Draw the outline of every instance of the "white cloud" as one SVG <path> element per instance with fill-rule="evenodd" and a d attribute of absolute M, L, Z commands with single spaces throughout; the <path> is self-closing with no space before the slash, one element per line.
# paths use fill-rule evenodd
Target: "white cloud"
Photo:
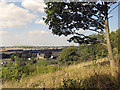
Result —
<path fill-rule="evenodd" d="M 24 0 L 22 3 L 23 7 L 27 8 L 28 9 L 32 10 L 36 12 L 44 12 L 44 9 L 45 5 L 43 1 L 41 0 Z"/>
<path fill-rule="evenodd" d="M 42 46 L 46 45 L 45 46 L 57 45 L 55 46 L 69 45 L 73 45 L 73 43 L 70 43 L 66 40 L 68 40 L 68 37 L 64 38 L 59 37 L 54 35 L 52 35 L 52 33 L 47 31 L 41 30 L 34 30 L 27 33 L 29 34 L 25 36 L 27 36 L 27 38 L 26 43 L 30 45 L 35 45 Z"/>
<path fill-rule="evenodd" d="M 0 31 L 0 35 L 8 35 L 9 33 L 10 32 L 4 31 Z"/>
<path fill-rule="evenodd" d="M 81 29 L 80 29 L 75 32 L 77 33 L 82 33 L 86 31 L 82 29 Z"/>
<path fill-rule="evenodd" d="M 38 19 L 34 22 L 37 24 L 39 24 L 46 25 L 43 20 L 44 19 Z"/>
<path fill-rule="evenodd" d="M 25 45 L 40 46 L 50 46 L 52 45 L 59 46 L 66 45 L 64 46 L 69 45 L 76 45 L 72 43 L 70 43 L 67 41 L 68 37 L 64 38 L 60 38 L 60 37 L 53 35 L 51 35 L 53 34 L 47 31 L 41 30 L 32 30 L 25 34 L 16 34 L 5 31 L 0 32 L 0 37 L 2 34 L 2 40 L 0 40 L 0 46 L 6 46 L 21 45 Z"/>
<path fill-rule="evenodd" d="M 15 35 L 7 31 L 0 31 L 0 37 L 1 35 L 0 40 L 0 46 L 6 45 L 4 46 L 13 45 L 19 45 L 20 43 L 18 39 L 18 35 Z"/>
<path fill-rule="evenodd" d="M 42 16 L 42 18 L 46 18 L 46 16 Z"/>
<path fill-rule="evenodd" d="M 0 27 L 3 27 L 1 28 L 6 27 L 10 28 L 17 27 L 21 27 L 26 26 L 28 22 L 32 22 L 33 19 L 36 18 L 36 15 L 30 13 L 29 10 L 24 9 L 19 7 L 12 3 L 8 4 L 4 2 L 0 2 Z"/>
<path fill-rule="evenodd" d="M 45 34 L 49 34 L 49 32 L 41 30 L 34 30 L 27 33 L 30 35 L 38 35 Z"/>

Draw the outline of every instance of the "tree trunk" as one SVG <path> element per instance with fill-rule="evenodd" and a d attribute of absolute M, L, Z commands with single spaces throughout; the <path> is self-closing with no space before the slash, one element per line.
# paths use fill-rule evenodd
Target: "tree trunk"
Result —
<path fill-rule="evenodd" d="M 113 56 L 113 53 L 111 45 L 110 37 L 109 30 L 108 17 L 106 14 L 105 24 L 107 26 L 105 27 L 106 31 L 106 35 L 107 43 L 107 47 L 109 56 L 111 69 L 112 73 L 112 76 L 116 76 L 117 74 L 116 70 L 115 67 L 116 69 L 115 60 Z"/>

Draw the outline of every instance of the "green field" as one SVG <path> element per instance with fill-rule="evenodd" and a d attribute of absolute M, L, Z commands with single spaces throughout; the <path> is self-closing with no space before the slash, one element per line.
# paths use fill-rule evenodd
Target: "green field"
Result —
<path fill-rule="evenodd" d="M 48 61 L 44 60 L 46 61 L 37 61 L 37 65 L 46 65 L 57 64 L 59 62 L 55 60 L 46 60 Z"/>

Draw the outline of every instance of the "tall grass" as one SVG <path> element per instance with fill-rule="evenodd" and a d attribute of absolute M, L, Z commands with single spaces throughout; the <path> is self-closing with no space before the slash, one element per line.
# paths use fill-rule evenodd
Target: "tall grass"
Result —
<path fill-rule="evenodd" d="M 81 87 L 86 88 L 86 87 L 91 88 L 89 87 L 94 88 L 108 88 L 113 84 L 112 88 L 113 87 L 117 87 L 118 85 L 115 83 L 118 82 L 114 79 L 115 78 L 111 76 L 111 71 L 109 63 L 102 64 L 102 62 L 105 63 L 103 62 L 108 62 L 108 60 L 109 59 L 105 58 L 104 59 L 96 61 L 95 63 L 93 62 L 86 62 L 75 65 L 65 66 L 61 66 L 61 69 L 55 72 L 51 72 L 49 73 L 37 75 L 31 76 L 33 75 L 26 77 L 28 78 L 23 78 L 19 81 L 11 81 L 3 83 L 2 87 L 5 88 L 44 88 L 42 87 L 47 88 L 56 88 L 63 87 L 64 82 L 62 81 L 66 80 L 66 81 L 70 79 L 71 80 L 72 78 L 74 82 L 75 79 L 77 83 L 82 80 L 82 83 L 84 84 L 75 84 L 78 85 Z"/>

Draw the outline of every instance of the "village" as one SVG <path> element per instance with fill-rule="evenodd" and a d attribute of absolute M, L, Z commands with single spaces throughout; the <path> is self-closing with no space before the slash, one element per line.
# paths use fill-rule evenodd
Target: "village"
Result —
<path fill-rule="evenodd" d="M 2 54 L 0 54 L 1 58 L 2 56 L 0 63 L 1 61 L 1 65 L 4 66 L 8 64 L 11 60 L 14 61 L 15 61 L 16 56 L 20 57 L 21 58 L 25 58 L 26 59 L 25 63 L 26 65 L 29 61 L 33 61 L 36 62 L 38 60 L 54 60 L 59 56 L 60 52 L 63 48 L 66 48 L 64 47 L 50 48 L 49 46 L 49 49 L 40 49 L 42 50 L 38 49 L 40 50 L 36 49 L 38 50 L 34 49 L 36 50 L 30 49 L 28 51 L 28 47 L 27 50 L 21 49 L 15 49 L 13 46 L 11 49 L 5 48 L 2 49 L 4 50 L 0 49 L 2 50 Z"/>

